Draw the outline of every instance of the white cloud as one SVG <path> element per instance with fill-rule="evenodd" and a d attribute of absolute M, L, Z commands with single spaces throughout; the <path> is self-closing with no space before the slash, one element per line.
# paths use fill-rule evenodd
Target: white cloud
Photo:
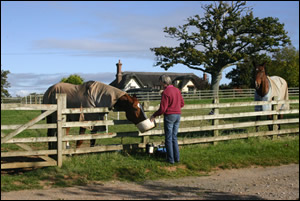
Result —
<path fill-rule="evenodd" d="M 77 24 L 76 29 L 86 29 L 94 31 L 87 36 L 75 36 L 68 38 L 61 38 L 57 37 L 53 38 L 45 38 L 33 41 L 32 45 L 34 49 L 40 49 L 55 51 L 70 51 L 69 56 L 92 56 L 103 57 L 121 55 L 122 57 L 155 59 L 154 53 L 150 51 L 150 48 L 162 46 L 172 46 L 177 45 L 178 42 L 174 39 L 166 38 L 162 28 L 169 26 L 177 26 L 185 23 L 186 18 L 196 13 L 195 8 L 186 6 L 188 7 L 181 7 L 179 13 L 177 9 L 167 12 L 162 12 L 159 14 L 154 15 L 157 11 L 149 14 L 141 13 L 135 10 L 129 11 L 131 9 L 124 11 L 123 7 L 118 13 L 117 11 L 112 15 L 111 11 L 106 10 L 95 12 L 92 20 L 85 24 Z"/>
<path fill-rule="evenodd" d="M 23 96 L 27 96 L 32 92 L 30 92 L 26 90 L 18 90 L 20 91 L 16 91 L 15 94 L 16 96 L 25 97 Z"/>
<path fill-rule="evenodd" d="M 115 73 L 95 73 L 91 74 L 85 73 L 69 73 L 47 74 L 24 73 L 10 73 L 12 74 L 8 74 L 8 82 L 9 82 L 11 86 L 8 90 L 12 97 L 19 96 L 25 96 L 31 93 L 36 93 L 41 94 L 45 92 L 48 88 L 54 84 L 58 83 L 63 77 L 67 77 L 71 74 L 77 74 L 81 76 L 84 80 L 85 81 L 89 81 L 91 80 L 103 82 L 103 83 L 108 84 L 114 80 L 115 78 Z"/>

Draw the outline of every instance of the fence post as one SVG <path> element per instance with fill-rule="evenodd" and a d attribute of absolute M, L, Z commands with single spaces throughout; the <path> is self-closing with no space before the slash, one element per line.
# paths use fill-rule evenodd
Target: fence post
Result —
<path fill-rule="evenodd" d="M 60 167 L 62 166 L 63 158 L 62 154 L 63 148 L 62 138 L 64 134 L 64 130 L 62 127 L 63 122 L 66 122 L 66 116 L 64 115 L 62 115 L 62 109 L 65 109 L 66 107 L 66 94 L 56 94 L 57 102 L 57 163 L 58 167 Z"/>
<path fill-rule="evenodd" d="M 212 125 L 215 126 L 219 125 L 219 120 L 217 119 L 213 119 L 212 121 Z M 217 107 L 218 108 L 213 108 L 213 113 L 214 115 L 218 115 L 219 113 L 219 108 Z M 219 103 L 219 99 L 218 97 L 214 97 L 213 102 L 213 104 L 217 104 Z M 219 130 L 213 130 L 214 137 L 217 137 L 219 134 Z M 218 143 L 214 141 L 213 144 L 215 145 Z"/>
<path fill-rule="evenodd" d="M 277 102 L 274 106 L 272 103 L 272 111 L 276 111 L 277 112 L 278 105 Z M 273 123 L 272 128 L 273 126 L 273 131 L 278 131 L 278 125 Z M 273 121 L 274 121 L 278 119 L 278 115 L 276 114 L 274 114 L 273 117 Z M 278 97 L 276 95 L 273 99 L 274 101 L 278 101 Z M 273 134 L 273 139 L 276 139 L 277 138 L 277 134 L 275 134 L 274 136 Z"/>
<path fill-rule="evenodd" d="M 107 122 L 108 118 L 108 113 L 105 113 L 105 119 Z M 106 133 L 108 133 L 108 125 L 107 124 L 105 125 L 106 129 Z"/>

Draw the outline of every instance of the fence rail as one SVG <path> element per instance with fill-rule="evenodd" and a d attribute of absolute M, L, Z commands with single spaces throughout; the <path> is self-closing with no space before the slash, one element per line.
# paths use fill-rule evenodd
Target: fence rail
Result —
<path fill-rule="evenodd" d="M 219 93 L 219 98 L 250 98 L 254 97 L 254 95 L 255 89 L 228 89 L 224 90 L 220 90 Z M 43 94 L 34 94 L 36 95 L 31 95 L 24 97 L 7 97 L 1 98 L 1 103 L 12 103 L 33 104 L 42 104 Z M 213 97 L 213 91 L 211 90 L 201 90 L 199 91 L 187 92 L 183 92 L 182 94 L 184 99 L 212 99 Z M 161 97 L 160 92 L 137 92 L 133 93 L 128 93 L 131 95 L 136 94 L 138 99 L 141 101 L 143 101 L 160 100 Z M 290 88 L 288 89 L 289 93 L 289 96 L 292 97 L 299 96 L 299 88 Z"/>
<path fill-rule="evenodd" d="M 255 89 L 226 89 L 224 90 L 219 90 L 219 99 L 234 98 L 252 98 L 254 97 Z M 212 90 L 198 90 L 200 91 L 184 92 L 182 94 L 184 99 L 199 99 L 197 100 L 206 99 L 212 99 L 214 98 Z M 136 94 L 138 99 L 142 101 L 160 100 L 161 96 L 159 92 L 138 92 L 140 93 L 135 93 Z M 299 88 L 289 88 L 288 90 L 289 92 L 289 96 L 293 97 L 294 96 L 299 96 Z M 129 93 L 130 95 L 134 94 L 134 93 Z"/>
<path fill-rule="evenodd" d="M 111 151 L 122 150 L 129 147 L 144 148 L 150 140 L 150 136 L 156 136 L 163 135 L 164 132 L 161 126 L 163 119 L 157 119 L 158 127 L 143 134 L 135 129 L 129 131 L 98 133 L 100 134 L 70 135 L 65 135 L 65 131 L 67 127 L 93 126 L 100 125 L 112 126 L 123 124 L 129 124 L 130 122 L 126 120 L 107 120 L 95 121 L 73 122 L 66 122 L 66 114 L 82 113 L 80 109 L 74 109 L 66 108 L 66 97 L 63 93 L 57 96 L 57 105 L 21 104 L 1 104 L 1 110 L 44 110 L 45 112 L 23 125 L 1 125 L 1 130 L 14 130 L 7 134 L 1 133 L 1 145 L 6 144 L 15 144 L 26 151 L 1 151 L 1 158 L 9 157 L 30 156 L 40 157 L 44 162 L 14 162 L 1 164 L 1 169 L 43 166 L 61 166 L 63 162 L 63 156 L 69 154 L 76 154 Z M 179 145 L 211 142 L 215 143 L 219 141 L 245 138 L 261 136 L 270 136 L 283 135 L 293 133 L 299 133 L 299 100 L 279 101 L 261 101 L 226 103 L 219 103 L 215 99 L 213 104 L 186 105 L 182 111 L 202 111 L 206 109 L 212 109 L 215 111 L 214 115 L 203 114 L 191 115 L 182 115 L 181 124 L 192 122 L 196 122 L 196 126 L 179 127 L 179 135 L 189 133 L 198 135 L 197 137 L 183 137 L 178 140 Z M 137 137 L 142 138 L 142 142 L 134 144 L 125 144 L 103 145 L 92 147 L 77 148 L 66 149 L 65 142 L 70 141 L 98 139 L 117 138 L 122 138 L 125 137 Z M 26 129 L 46 129 L 49 128 L 57 128 L 58 132 L 56 137 L 31 137 L 15 138 L 18 134 Z M 272 104 L 272 111 L 266 111 L 257 112 L 249 111 L 240 111 L 233 113 L 231 110 L 235 108 L 246 107 L 258 105 L 264 105 L 267 104 Z M 50 142 L 57 142 L 58 146 L 57 150 L 36 150 L 25 143 L 47 143 Z M 240 128 L 245 128 L 272 125 L 273 131 L 261 131 L 257 132 L 249 130 L 244 133 L 235 133 L 233 130 Z M 49 124 L 35 124 L 40 120 L 53 112 L 57 112 L 57 123 Z M 83 113 L 103 112 L 116 113 L 106 108 L 83 108 Z M 296 104 L 290 110 L 282 111 L 277 111 L 276 106 L 283 103 Z M 254 121 L 250 117 L 262 116 L 273 115 L 273 120 Z M 288 125 L 294 126 L 279 130 L 278 131 L 277 124 Z M 149 106 L 144 110 L 151 111 L 158 109 L 158 107 Z M 276 117 L 281 114 L 285 114 L 286 119 L 277 119 Z M 224 135 L 218 131 L 228 131 L 233 133 Z M 52 159 L 47 155 L 57 155 L 57 160 Z M 209 124 L 199 125 L 198 123 L 204 121 Z M 246 122 L 240 121 L 241 118 L 246 118 Z M 153 142 L 156 146 L 162 141 Z M 204 132 L 206 136 L 197 134 Z M 229 119 L 230 122 L 221 122 Z M 236 121 L 230 121 L 235 118 Z"/>

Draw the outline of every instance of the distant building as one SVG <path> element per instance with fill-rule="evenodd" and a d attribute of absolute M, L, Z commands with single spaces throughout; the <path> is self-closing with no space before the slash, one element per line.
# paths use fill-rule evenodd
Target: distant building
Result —
<path fill-rule="evenodd" d="M 120 61 L 116 64 L 117 68 L 116 79 L 109 84 L 124 91 L 134 92 L 141 91 L 159 91 L 163 89 L 159 82 L 159 78 L 162 74 L 166 74 L 171 77 L 174 86 L 178 88 L 183 92 L 189 92 L 199 90 L 208 89 L 208 83 L 207 78 L 205 73 L 203 78 L 199 78 L 199 77 L 192 73 L 173 73 L 165 72 L 167 73 L 157 72 L 127 72 L 129 71 L 122 72 L 122 64 Z"/>

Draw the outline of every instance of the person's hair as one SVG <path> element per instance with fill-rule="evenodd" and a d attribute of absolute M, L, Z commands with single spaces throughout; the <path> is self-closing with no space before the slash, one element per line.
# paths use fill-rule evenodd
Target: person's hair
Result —
<path fill-rule="evenodd" d="M 172 83 L 172 82 L 171 78 L 167 75 L 161 75 L 159 79 L 159 81 L 163 82 L 164 84 L 171 85 Z"/>

